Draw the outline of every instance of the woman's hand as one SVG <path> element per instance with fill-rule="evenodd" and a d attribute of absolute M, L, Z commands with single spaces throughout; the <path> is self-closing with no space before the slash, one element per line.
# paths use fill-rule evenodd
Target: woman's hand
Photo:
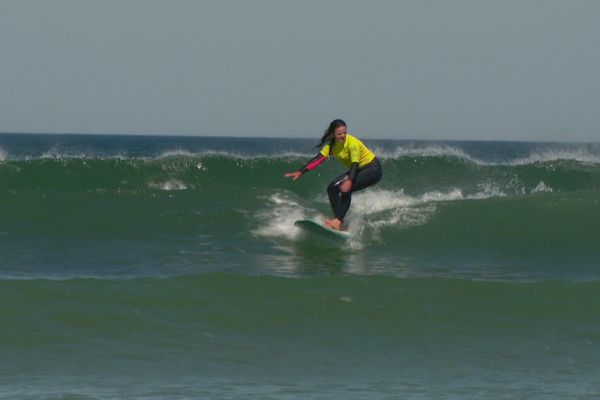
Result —
<path fill-rule="evenodd" d="M 298 179 L 299 179 L 302 174 L 300 171 L 294 171 L 296 172 L 287 173 L 283 176 L 287 177 L 292 178 L 293 182 L 294 181 Z"/>
<path fill-rule="evenodd" d="M 347 179 L 340 184 L 340 192 L 345 193 L 349 192 L 351 191 L 353 182 L 351 180 Z"/>

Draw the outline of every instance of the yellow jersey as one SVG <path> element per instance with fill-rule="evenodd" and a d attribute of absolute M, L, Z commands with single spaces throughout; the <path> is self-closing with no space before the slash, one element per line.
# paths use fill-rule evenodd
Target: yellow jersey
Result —
<path fill-rule="evenodd" d="M 375 159 L 375 156 L 359 139 L 347 133 L 343 144 L 335 140 L 332 151 L 330 148 L 330 144 L 327 144 L 321 149 L 320 154 L 325 157 L 332 156 L 338 161 L 348 168 L 350 168 L 352 163 L 357 162 L 359 167 L 360 168 L 368 164 Z"/>

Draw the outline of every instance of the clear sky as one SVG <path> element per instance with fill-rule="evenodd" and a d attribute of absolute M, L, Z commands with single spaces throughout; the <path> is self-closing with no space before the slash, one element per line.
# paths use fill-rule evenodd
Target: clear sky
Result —
<path fill-rule="evenodd" d="M 233 1 L 173 0 L 0 0 L 0 132 L 25 132 L 110 133 L 304 137 L 317 137 L 331 120 L 340 116 L 349 123 L 349 131 L 366 138 L 600 141 L 600 0 L 245 0 Z"/>

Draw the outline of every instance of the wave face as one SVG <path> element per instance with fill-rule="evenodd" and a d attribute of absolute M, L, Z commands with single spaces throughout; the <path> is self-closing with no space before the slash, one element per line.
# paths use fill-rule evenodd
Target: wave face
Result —
<path fill-rule="evenodd" d="M 497 279 L 553 277 L 584 279 L 597 277 L 596 267 L 600 252 L 596 237 L 600 223 L 600 151 L 597 145 L 581 145 L 498 143 L 444 143 L 375 141 L 369 144 L 381 156 L 385 178 L 375 187 L 355 194 L 347 220 L 353 236 L 344 253 L 335 251 L 338 245 L 306 238 L 292 223 L 299 218 L 317 218 L 330 212 L 323 188 L 344 169 L 332 161 L 294 182 L 283 178 L 283 173 L 297 169 L 310 155 L 312 142 L 302 140 L 189 138 L 45 136 L 3 135 L 0 169 L 3 273 L 11 277 L 97 277 L 166 275 L 222 271 L 298 275 L 308 271 L 328 273 L 334 268 L 339 271 L 407 276 L 464 276 Z"/>
<path fill-rule="evenodd" d="M 0 354 L 0 397 L 13 398 L 314 398 L 390 398 L 401 392 L 409 398 L 592 398 L 599 393 L 594 379 L 599 357 L 600 257 L 600 145 L 590 144 L 467 142 L 366 141 L 383 162 L 384 178 L 377 186 L 355 194 L 347 220 L 353 238 L 343 243 L 308 236 L 294 226 L 295 219 L 317 218 L 330 213 L 324 187 L 344 169 L 330 161 L 295 182 L 283 178 L 313 155 L 313 140 L 55 135 L 0 135 Z"/>

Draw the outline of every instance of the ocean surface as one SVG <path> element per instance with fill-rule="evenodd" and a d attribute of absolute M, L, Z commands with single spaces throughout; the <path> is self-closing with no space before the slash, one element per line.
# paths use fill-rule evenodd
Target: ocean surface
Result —
<path fill-rule="evenodd" d="M 314 155 L 316 140 L 241 138 L 0 134 L 0 398 L 18 399 L 599 399 L 600 391 L 600 144 L 364 140 L 382 161 L 384 176 L 380 184 L 354 195 L 347 221 L 353 238 L 343 241 L 308 235 L 294 226 L 295 219 L 318 219 L 330 213 L 324 187 L 344 169 L 332 160 L 294 182 L 283 177 Z"/>

